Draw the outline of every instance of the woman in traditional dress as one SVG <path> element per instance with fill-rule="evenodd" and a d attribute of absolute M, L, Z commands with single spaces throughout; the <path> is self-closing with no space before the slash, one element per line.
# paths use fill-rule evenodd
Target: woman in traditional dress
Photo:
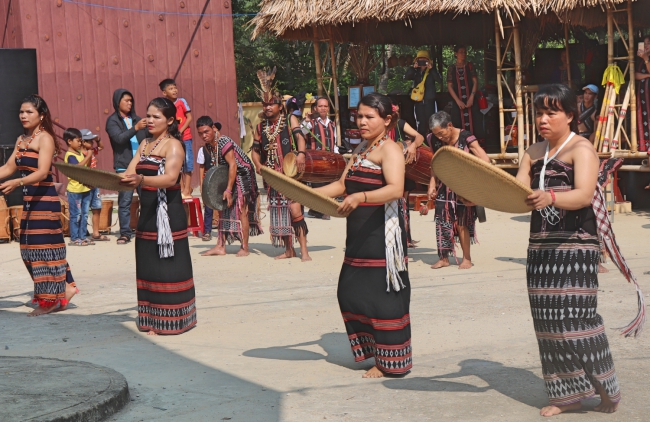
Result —
<path fill-rule="evenodd" d="M 449 67 L 447 73 L 447 84 L 448 90 L 453 100 L 451 113 L 453 126 L 467 131 L 472 134 L 480 138 L 476 120 L 479 114 L 478 102 L 475 98 L 478 87 L 478 80 L 474 65 L 470 62 L 466 61 L 467 54 L 466 47 L 461 45 L 454 46 L 454 54 L 456 58 L 456 62 Z"/>
<path fill-rule="evenodd" d="M 183 333 L 196 325 L 195 293 L 192 267 L 187 234 L 187 217 L 182 203 L 180 185 L 181 170 L 185 156 L 183 144 L 179 140 L 178 124 L 175 118 L 176 109 L 173 103 L 165 98 L 156 98 L 150 102 L 147 112 L 147 128 L 152 137 L 141 143 L 125 174 L 122 184 L 134 188 L 140 188 L 140 214 L 136 234 L 136 270 L 138 305 L 138 328 L 150 335 Z"/>
<path fill-rule="evenodd" d="M 6 195 L 18 188 L 23 189 L 23 210 L 20 225 L 20 246 L 22 259 L 34 283 L 33 303 L 39 304 L 28 316 L 37 316 L 57 310 L 63 310 L 78 291 L 66 259 L 66 248 L 60 219 L 61 205 L 52 179 L 51 164 L 54 156 L 59 153 L 59 146 L 56 139 L 48 106 L 42 98 L 36 95 L 31 95 L 23 100 L 19 114 L 25 133 L 18 138 L 14 151 L 6 164 L 0 167 L 0 181 L 19 171 L 21 178 L 6 181 L 0 185 L 0 191 Z"/>
<path fill-rule="evenodd" d="M 612 232 L 602 192 L 597 185 L 599 161 L 591 143 L 586 139 L 577 135 L 577 106 L 575 94 L 565 85 L 556 84 L 542 87 L 535 97 L 536 124 L 544 141 L 532 145 L 525 153 L 516 178 L 535 189 L 526 202 L 535 209 L 532 213 L 526 273 L 529 299 L 538 343 L 544 379 L 550 403 L 540 411 L 543 417 L 581 408 L 581 402 L 599 393 L 602 401 L 594 410 L 609 413 L 617 409 L 620 393 L 612 357 L 601 316 L 597 314 L 598 266 L 601 251 L 599 240 L 600 235 L 610 256 L 629 281 L 636 282 L 620 253 Z M 640 308 L 636 318 L 623 332 L 627 335 L 636 335 L 641 329 L 645 318 L 643 297 L 637 285 Z"/>
<path fill-rule="evenodd" d="M 388 133 L 388 137 L 401 145 L 404 150 L 406 165 L 415 161 L 417 157 L 416 153 L 417 149 L 424 143 L 424 137 L 418 132 L 407 122 L 400 118 L 400 107 L 396 103 L 393 107 L 394 112 L 398 117 L 397 123 Z M 407 243 L 409 248 L 415 248 L 419 241 L 413 241 L 411 233 L 411 228 L 409 210 L 409 193 L 417 188 L 416 182 L 410 179 L 405 178 L 403 199 L 404 198 L 403 208 L 407 237 Z"/>
<path fill-rule="evenodd" d="M 469 202 L 460 197 L 444 184 L 438 181 L 432 171 L 428 192 L 429 200 L 435 201 L 435 211 L 436 235 L 439 261 L 432 265 L 432 270 L 450 266 L 449 257 L 456 256 L 455 248 L 456 243 L 460 243 L 463 257 L 458 269 L 470 269 L 472 265 L 470 252 L 471 244 L 477 243 L 476 227 L 477 213 L 475 204 Z M 451 146 L 472 154 L 489 164 L 489 158 L 484 150 L 480 146 L 475 136 L 469 132 L 452 126 L 451 117 L 446 111 L 441 111 L 431 116 L 429 123 L 431 134 L 427 137 L 434 155 L 442 146 Z M 458 177 L 464 177 L 462 173 L 463 169 L 458 168 Z"/>
<path fill-rule="evenodd" d="M 341 215 L 347 215 L 347 233 L 345 257 L 338 283 L 338 300 L 355 360 L 360 361 L 375 357 L 375 365 L 363 375 L 367 378 L 378 378 L 386 374 L 403 375 L 410 371 L 412 364 L 410 319 L 409 311 L 410 295 L 410 285 L 407 268 L 407 249 L 403 218 L 400 206 L 403 191 L 405 167 L 403 149 L 387 137 L 386 133 L 397 121 L 397 116 L 392 110 L 392 104 L 389 98 L 376 92 L 362 98 L 359 104 L 357 122 L 363 141 L 359 146 L 340 180 L 317 190 L 332 198 L 348 194 L 338 210 Z"/>

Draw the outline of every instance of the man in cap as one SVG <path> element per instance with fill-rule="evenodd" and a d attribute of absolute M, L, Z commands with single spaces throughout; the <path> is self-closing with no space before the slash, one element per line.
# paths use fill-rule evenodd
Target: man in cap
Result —
<path fill-rule="evenodd" d="M 424 50 L 419 50 L 412 67 L 408 68 L 403 79 L 413 80 L 413 88 L 415 88 L 423 82 L 424 94 L 422 99 L 414 102 L 414 110 L 417 126 L 417 131 L 425 138 L 429 132 L 428 124 L 430 116 L 436 112 L 436 81 L 442 84 L 442 78 L 438 72 L 433 68 L 428 51 Z"/>
<path fill-rule="evenodd" d="M 597 107 L 596 102 L 597 96 L 599 91 L 597 86 L 593 84 L 588 84 L 583 89 L 582 101 L 581 99 L 578 103 L 578 125 L 579 135 L 584 137 L 593 142 L 595 134 L 594 131 L 595 127 Z"/>
<path fill-rule="evenodd" d="M 257 74 L 261 86 L 256 90 L 261 99 L 263 109 L 261 117 L 261 123 L 256 128 L 252 150 L 252 158 L 258 171 L 261 175 L 261 168 L 265 166 L 283 172 L 283 161 L 285 156 L 296 151 L 297 155 L 296 162 L 300 172 L 304 171 L 306 146 L 298 117 L 292 114 L 288 116 L 284 113 L 283 100 L 273 82 L 276 68 L 271 71 L 259 70 Z M 282 259 L 297 257 L 293 243 L 296 238 L 300 245 L 302 261 L 311 261 L 307 248 L 307 242 L 306 238 L 308 230 L 300 204 L 292 201 L 271 187 L 265 185 L 268 190 L 268 197 L 270 221 L 270 233 L 273 246 L 278 247 L 285 246 L 285 252 L 275 258 Z"/>

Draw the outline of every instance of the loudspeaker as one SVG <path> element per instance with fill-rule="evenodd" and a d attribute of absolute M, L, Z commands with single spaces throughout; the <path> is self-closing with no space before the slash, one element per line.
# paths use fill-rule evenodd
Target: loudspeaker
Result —
<path fill-rule="evenodd" d="M 5 199 L 9 207 L 23 204 L 23 189 L 16 189 L 8 195 L 5 196 Z M 14 149 L 14 145 L 0 145 L 0 166 L 4 165 L 8 161 L 12 154 Z M 17 170 L 15 173 L 5 180 L 14 179 L 20 177 L 20 174 Z M 4 196 L 3 195 L 0 191 L 0 196 Z M 0 180 L 0 183 L 4 181 L 4 180 Z"/>
<path fill-rule="evenodd" d="M 0 49 L 0 92 L 2 96 L 0 103 L 0 145 L 15 145 L 16 138 L 24 132 L 19 119 L 19 111 L 22 99 L 29 95 L 38 93 L 38 83 L 36 49 Z"/>

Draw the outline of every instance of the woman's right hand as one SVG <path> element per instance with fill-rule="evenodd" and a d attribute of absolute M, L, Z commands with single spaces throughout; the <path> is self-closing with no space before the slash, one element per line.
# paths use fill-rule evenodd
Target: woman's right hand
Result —
<path fill-rule="evenodd" d="M 466 108 L 466 104 L 459 99 L 455 101 L 457 102 L 456 103 L 461 110 L 464 110 Z"/>
<path fill-rule="evenodd" d="M 434 185 L 430 185 L 428 191 L 428 196 L 429 200 L 435 200 L 437 195 L 437 190 L 435 186 Z"/>

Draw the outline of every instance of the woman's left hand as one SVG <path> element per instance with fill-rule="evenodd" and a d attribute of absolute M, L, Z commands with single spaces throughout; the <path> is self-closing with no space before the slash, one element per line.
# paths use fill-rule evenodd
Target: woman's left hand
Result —
<path fill-rule="evenodd" d="M 552 204 L 552 198 L 549 192 L 539 190 L 535 190 L 532 194 L 528 196 L 526 200 L 526 204 L 533 207 L 537 210 L 543 209 Z"/>
<path fill-rule="evenodd" d="M 346 216 L 350 214 L 354 210 L 358 207 L 359 204 L 363 202 L 364 198 L 364 193 L 356 193 L 347 196 L 336 211 L 340 214 L 338 215 Z"/>
<path fill-rule="evenodd" d="M 5 181 L 1 184 L 0 185 L 0 190 L 3 194 L 7 195 L 16 189 L 20 186 L 20 180 L 22 179 L 13 179 Z"/>
<path fill-rule="evenodd" d="M 225 191 L 223 195 L 223 200 L 227 202 L 227 206 L 230 208 L 232 206 L 233 200 L 232 193 Z"/>
<path fill-rule="evenodd" d="M 139 186 L 142 180 L 142 176 L 137 174 L 127 174 L 129 175 L 124 175 L 122 179 L 119 183 L 120 185 L 128 187 L 135 189 Z"/>
<path fill-rule="evenodd" d="M 473 104 L 474 98 L 474 94 L 471 94 L 469 97 L 467 103 L 466 101 L 466 106 L 467 108 L 471 108 Z"/>
<path fill-rule="evenodd" d="M 410 164 L 416 160 L 416 156 L 417 146 L 414 142 L 411 142 L 406 149 L 406 164 Z"/>

